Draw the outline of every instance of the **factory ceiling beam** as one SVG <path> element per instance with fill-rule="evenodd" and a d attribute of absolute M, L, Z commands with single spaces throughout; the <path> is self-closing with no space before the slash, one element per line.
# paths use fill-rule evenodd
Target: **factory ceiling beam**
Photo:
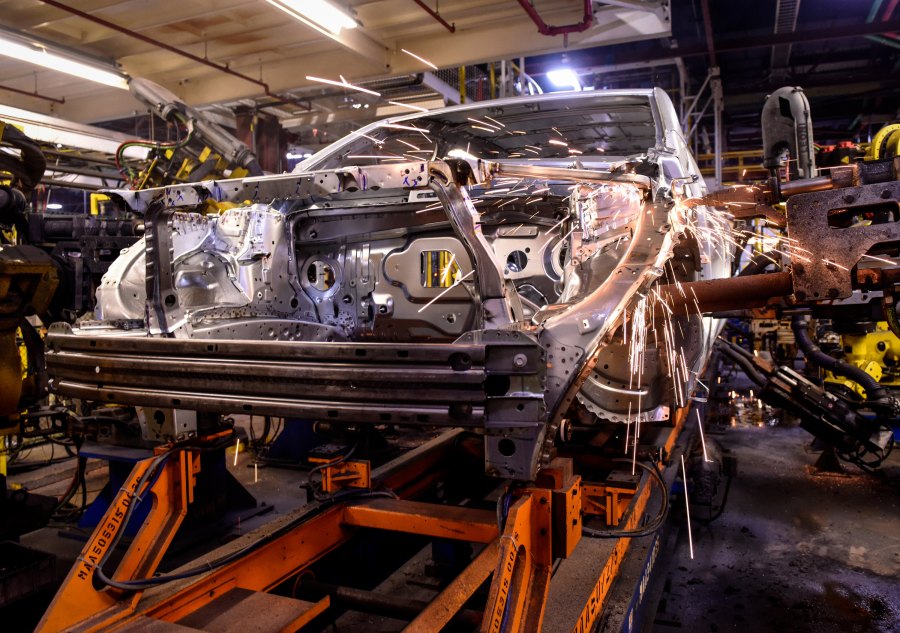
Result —
<path fill-rule="evenodd" d="M 271 91 L 267 83 L 236 71 L 225 65 L 220 64 L 174 47 L 166 43 L 121 26 L 101 18 L 54 0 L 40 0 L 44 3 L 81 18 L 167 51 L 188 59 L 194 62 L 214 69 L 222 73 L 228 74 L 259 86 L 267 96 L 279 99 L 284 99 Z"/>
<path fill-rule="evenodd" d="M 260 86 L 268 93 L 268 85 L 262 81 L 235 71 L 228 67 L 179 49 L 159 40 L 147 36 L 88 13 L 54 0 L 40 0 L 44 3 L 76 16 L 146 43 L 158 48 L 163 49 L 192 61 L 209 67 L 224 73 L 229 74 Z"/>
<path fill-rule="evenodd" d="M 514 17 L 481 22 L 451 34 L 444 30 L 399 35 L 390 53 L 390 76 L 412 74 L 430 70 L 426 65 L 401 52 L 401 47 L 412 51 L 442 68 L 514 58 L 523 55 L 562 51 L 562 37 L 535 37 L 533 22 L 513 3 Z M 363 58 L 343 48 L 325 47 L 324 37 L 321 47 L 280 48 L 279 57 L 267 59 L 264 63 L 266 82 L 273 91 L 291 91 L 313 85 L 302 78 L 305 74 L 336 79 L 341 73 L 354 83 L 384 77 L 386 73 L 379 60 Z M 162 84 L 194 107 L 258 96 L 260 91 L 239 78 L 222 73 L 200 72 L 205 68 L 195 64 L 173 68 L 170 62 L 178 57 L 167 55 L 156 70 L 149 62 L 141 75 Z M 649 12 L 601 5 L 594 11 L 595 23 L 589 30 L 569 35 L 569 50 L 600 45 L 610 45 L 669 36 L 672 30 L 668 17 Z M 58 107 L 59 114 L 73 120 L 91 122 L 128 116 L 136 108 L 129 95 L 104 95 L 102 99 L 91 95 L 76 98 L 67 96 L 66 105 Z M 253 64 L 248 54 L 233 61 Z M 548 19 L 558 17 L 560 12 L 548 12 Z M 129 68 L 134 66 L 132 58 L 126 58 Z"/>
<path fill-rule="evenodd" d="M 102 13 L 111 19 L 121 16 L 126 19 L 136 32 L 145 32 L 185 22 L 208 21 L 216 16 L 257 4 L 257 0 L 218 0 L 213 7 L 210 3 L 186 2 L 168 8 L 162 13 L 157 3 L 151 3 L 144 0 L 112 0 L 101 6 L 93 3 L 90 9 L 91 14 Z M 16 10 L 16 27 L 25 30 L 35 29 L 48 35 L 64 35 L 84 45 L 102 41 L 109 36 L 109 32 L 102 30 L 86 31 L 82 22 L 74 14 L 56 14 L 49 18 L 39 2 L 26 8 Z"/>

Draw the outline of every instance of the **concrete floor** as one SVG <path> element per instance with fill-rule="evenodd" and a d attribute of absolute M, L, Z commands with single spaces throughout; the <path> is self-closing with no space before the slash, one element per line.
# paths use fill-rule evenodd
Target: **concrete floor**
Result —
<path fill-rule="evenodd" d="M 707 434 L 738 457 L 738 469 L 723 516 L 708 526 L 693 524 L 694 559 L 690 558 L 686 530 L 681 530 L 669 568 L 664 601 L 653 631 L 738 632 L 781 631 L 827 633 L 900 632 L 900 450 L 895 451 L 880 475 L 869 475 L 850 465 L 845 476 L 812 475 L 810 468 L 820 454 L 809 449 L 811 436 L 790 421 L 773 426 L 738 426 Z M 674 513 L 683 513 L 683 500 Z"/>

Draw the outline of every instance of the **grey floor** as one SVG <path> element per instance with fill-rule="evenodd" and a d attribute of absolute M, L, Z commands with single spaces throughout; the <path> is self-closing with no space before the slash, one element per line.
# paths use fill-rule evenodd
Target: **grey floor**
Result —
<path fill-rule="evenodd" d="M 695 523 L 693 533 L 694 559 L 690 558 L 686 530 L 681 530 L 669 571 L 664 615 L 659 616 L 653 631 L 664 633 L 676 631 L 709 632 L 739 631 L 744 632 L 777 631 L 832 633 L 900 631 L 900 448 L 891 456 L 881 475 L 868 475 L 851 466 L 846 468 L 847 476 L 813 475 L 810 467 L 819 455 L 809 449 L 811 436 L 794 424 L 781 422 L 776 426 L 739 425 L 710 435 L 737 456 L 739 465 L 724 515 L 707 527 Z"/>

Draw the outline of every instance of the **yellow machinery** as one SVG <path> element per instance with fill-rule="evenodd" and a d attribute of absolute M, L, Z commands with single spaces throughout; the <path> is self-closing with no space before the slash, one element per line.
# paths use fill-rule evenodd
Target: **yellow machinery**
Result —
<path fill-rule="evenodd" d="M 846 362 L 863 370 L 884 386 L 900 387 L 900 339 L 891 332 L 886 322 L 878 322 L 874 331 L 862 334 L 841 334 L 841 342 Z M 856 383 L 842 376 L 835 376 L 830 372 L 826 372 L 825 382 L 843 385 L 862 397 L 865 391 Z"/>
<path fill-rule="evenodd" d="M 883 126 L 876 134 L 866 151 L 865 160 L 873 160 L 891 158 L 900 155 L 900 123 L 894 123 Z"/>

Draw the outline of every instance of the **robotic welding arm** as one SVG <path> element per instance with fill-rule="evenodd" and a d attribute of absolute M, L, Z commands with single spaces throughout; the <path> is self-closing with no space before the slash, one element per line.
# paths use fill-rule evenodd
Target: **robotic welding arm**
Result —
<path fill-rule="evenodd" d="M 723 356 L 742 369 L 755 385 L 760 388 L 759 397 L 763 402 L 790 412 L 799 418 L 801 427 L 835 448 L 841 458 L 869 468 L 878 467 L 891 451 L 893 434 L 889 422 L 896 418 L 896 400 L 893 407 L 871 408 L 871 401 L 851 402 L 825 390 L 791 368 L 784 366 L 773 367 L 736 345 L 720 339 L 717 348 Z M 868 407 L 874 415 L 866 415 L 862 412 Z"/>
<path fill-rule="evenodd" d="M 194 133 L 206 142 L 213 149 L 233 164 L 246 168 L 251 176 L 260 176 L 264 174 L 251 149 L 220 126 L 208 120 L 201 112 L 186 104 L 175 95 L 161 86 L 149 80 L 140 78 L 131 78 L 129 82 L 129 89 L 137 99 L 148 106 L 162 118 L 168 121 L 177 120 L 193 126 Z"/>

